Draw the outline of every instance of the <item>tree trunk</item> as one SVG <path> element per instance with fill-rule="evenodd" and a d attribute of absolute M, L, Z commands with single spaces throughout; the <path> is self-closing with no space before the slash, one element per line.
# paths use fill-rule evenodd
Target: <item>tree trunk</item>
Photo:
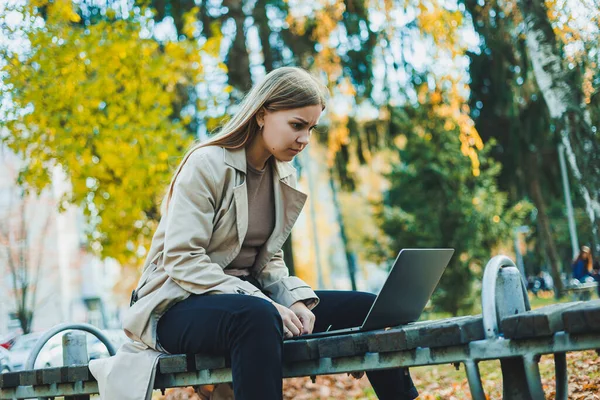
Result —
<path fill-rule="evenodd" d="M 33 314 L 30 310 L 25 309 L 21 309 L 17 311 L 17 317 L 19 321 L 23 334 L 26 334 L 31 333 L 31 325 Z"/>
<path fill-rule="evenodd" d="M 236 33 L 230 50 L 227 56 L 226 63 L 228 68 L 229 84 L 240 91 L 245 92 L 250 88 L 252 84 L 250 72 L 249 59 L 248 51 L 246 47 L 246 35 L 244 27 L 246 17 L 242 9 L 243 5 L 243 0 L 227 0 L 223 2 L 223 6 L 228 7 L 229 11 L 229 16 L 234 19 L 236 27 Z"/>
<path fill-rule="evenodd" d="M 339 226 L 341 239 L 342 241 L 347 262 L 348 272 L 352 290 L 357 291 L 356 278 L 355 279 L 356 272 L 356 258 L 354 254 L 350 249 L 345 231 L 345 225 L 341 211 L 341 207 L 337 195 L 337 188 L 332 173 L 334 172 L 330 170 L 329 177 L 329 181 L 332 192 L 334 209 L 336 210 L 336 216 Z"/>
<path fill-rule="evenodd" d="M 537 216 L 539 224 L 540 233 L 543 240 L 550 263 L 552 277 L 554 281 L 555 293 L 555 298 L 561 298 L 563 290 L 563 283 L 561 277 L 560 258 L 553 238 L 549 220 L 546 211 L 546 206 L 540 186 L 538 168 L 534 153 L 530 155 L 531 162 L 530 177 L 530 193 L 537 210 Z"/>
<path fill-rule="evenodd" d="M 587 213 L 592 223 L 594 238 L 597 243 L 598 222 L 600 218 L 600 141 L 597 135 L 586 120 L 583 111 L 585 105 L 578 104 L 576 90 L 569 78 L 569 72 L 564 68 L 554 32 L 547 16 L 547 10 L 543 1 L 535 0 L 519 0 L 519 6 L 525 22 L 526 32 L 526 43 L 536 79 L 547 105 L 551 116 L 555 121 L 560 133 L 562 142 L 566 150 L 567 159 L 578 184 L 579 190 L 585 200 Z"/>
<path fill-rule="evenodd" d="M 261 44 L 264 61 L 263 64 L 267 73 L 271 72 L 274 68 L 273 63 L 274 63 L 273 50 L 270 43 L 271 30 L 269 26 L 269 21 L 266 8 L 267 2 L 266 0 L 258 0 L 253 11 L 254 23 L 258 30 Z"/>

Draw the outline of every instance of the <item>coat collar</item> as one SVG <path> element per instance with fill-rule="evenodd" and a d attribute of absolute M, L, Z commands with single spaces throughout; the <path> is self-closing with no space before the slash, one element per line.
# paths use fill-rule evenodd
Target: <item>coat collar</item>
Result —
<path fill-rule="evenodd" d="M 224 148 L 224 162 L 228 165 L 246 174 L 246 164 L 247 164 L 245 148 L 243 147 L 239 149 L 230 149 Z M 288 162 L 281 161 L 274 159 L 275 170 L 280 180 L 285 178 L 295 173 L 295 168 Z"/>

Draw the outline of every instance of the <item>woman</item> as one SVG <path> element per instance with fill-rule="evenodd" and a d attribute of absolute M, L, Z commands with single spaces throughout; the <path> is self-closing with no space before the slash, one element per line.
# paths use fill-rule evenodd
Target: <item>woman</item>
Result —
<path fill-rule="evenodd" d="M 130 338 L 162 353 L 223 354 L 231 358 L 234 391 L 236 400 L 253 399 L 282 399 L 282 360 L 283 338 L 326 330 L 331 324 L 334 329 L 361 325 L 375 297 L 369 293 L 335 291 L 314 291 L 298 277 L 289 276 L 281 248 L 289 234 L 306 200 L 306 195 L 296 190 L 296 174 L 289 162 L 305 148 L 325 106 L 324 87 L 304 70 L 286 67 L 274 70 L 250 91 L 234 115 L 215 138 L 190 150 L 175 173 L 163 205 L 163 216 L 155 233 L 139 284 L 132 296 L 132 305 L 124 317 L 124 328 Z M 380 399 L 414 399 L 417 393 L 406 370 L 396 369 L 366 373 Z M 121 362 L 118 370 L 128 374 L 127 362 Z M 112 386 L 109 379 L 103 386 Z"/>
<path fill-rule="evenodd" d="M 572 268 L 573 278 L 578 280 L 582 283 L 585 283 L 587 281 L 593 281 L 592 271 L 593 263 L 592 255 L 588 246 L 581 246 L 580 252 L 577 258 L 573 261 Z"/>

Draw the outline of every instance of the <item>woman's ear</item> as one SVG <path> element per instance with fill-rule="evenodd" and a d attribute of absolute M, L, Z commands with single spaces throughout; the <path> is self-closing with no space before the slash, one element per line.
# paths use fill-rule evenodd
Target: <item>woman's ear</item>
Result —
<path fill-rule="evenodd" d="M 258 125 L 258 126 L 262 128 L 264 125 L 264 120 L 265 112 L 264 108 L 261 108 L 255 115 L 256 121 Z"/>

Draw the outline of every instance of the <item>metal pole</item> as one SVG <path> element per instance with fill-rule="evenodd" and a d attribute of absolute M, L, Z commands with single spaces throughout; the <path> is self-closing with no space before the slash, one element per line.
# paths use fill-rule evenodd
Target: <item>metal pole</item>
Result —
<path fill-rule="evenodd" d="M 303 160 L 305 163 L 307 173 L 306 173 L 309 189 L 310 213 L 310 217 L 313 236 L 313 242 L 315 253 L 315 259 L 317 274 L 317 287 L 323 290 L 324 286 L 322 267 L 320 260 L 320 250 L 318 236 L 316 210 L 316 193 L 314 188 L 314 184 L 312 176 L 312 171 L 309 152 L 310 147 L 307 147 L 303 153 Z"/>
<path fill-rule="evenodd" d="M 573 259 L 577 256 L 579 252 L 579 245 L 574 216 L 572 202 L 570 192 L 568 177 L 564 155 L 564 145 L 560 144 L 559 143 L 558 148 L 559 160 L 566 205 L 570 235 L 571 242 L 573 254 Z"/>
<path fill-rule="evenodd" d="M 88 359 L 86 338 L 84 333 L 76 332 L 68 332 L 62 335 L 63 357 L 63 366 L 78 365 L 84 365 L 88 363 Z"/>
<path fill-rule="evenodd" d="M 84 365 L 88 364 L 88 356 L 86 338 L 85 334 L 81 332 L 67 332 L 62 336 L 63 354 L 63 362 L 64 366 L 80 365 Z M 72 396 L 65 396 L 65 400 L 89 400 L 91 395 L 83 394 L 79 394 Z"/>
<path fill-rule="evenodd" d="M 469 386 L 471 394 L 472 400 L 485 400 L 486 398 L 484 390 L 482 385 L 481 378 L 477 363 L 473 360 L 465 360 L 464 363 L 466 371 Z"/>
<path fill-rule="evenodd" d="M 566 353 L 564 352 L 554 353 L 555 369 L 556 392 L 555 399 L 558 400 L 568 400 L 568 374 L 566 358 Z"/>

